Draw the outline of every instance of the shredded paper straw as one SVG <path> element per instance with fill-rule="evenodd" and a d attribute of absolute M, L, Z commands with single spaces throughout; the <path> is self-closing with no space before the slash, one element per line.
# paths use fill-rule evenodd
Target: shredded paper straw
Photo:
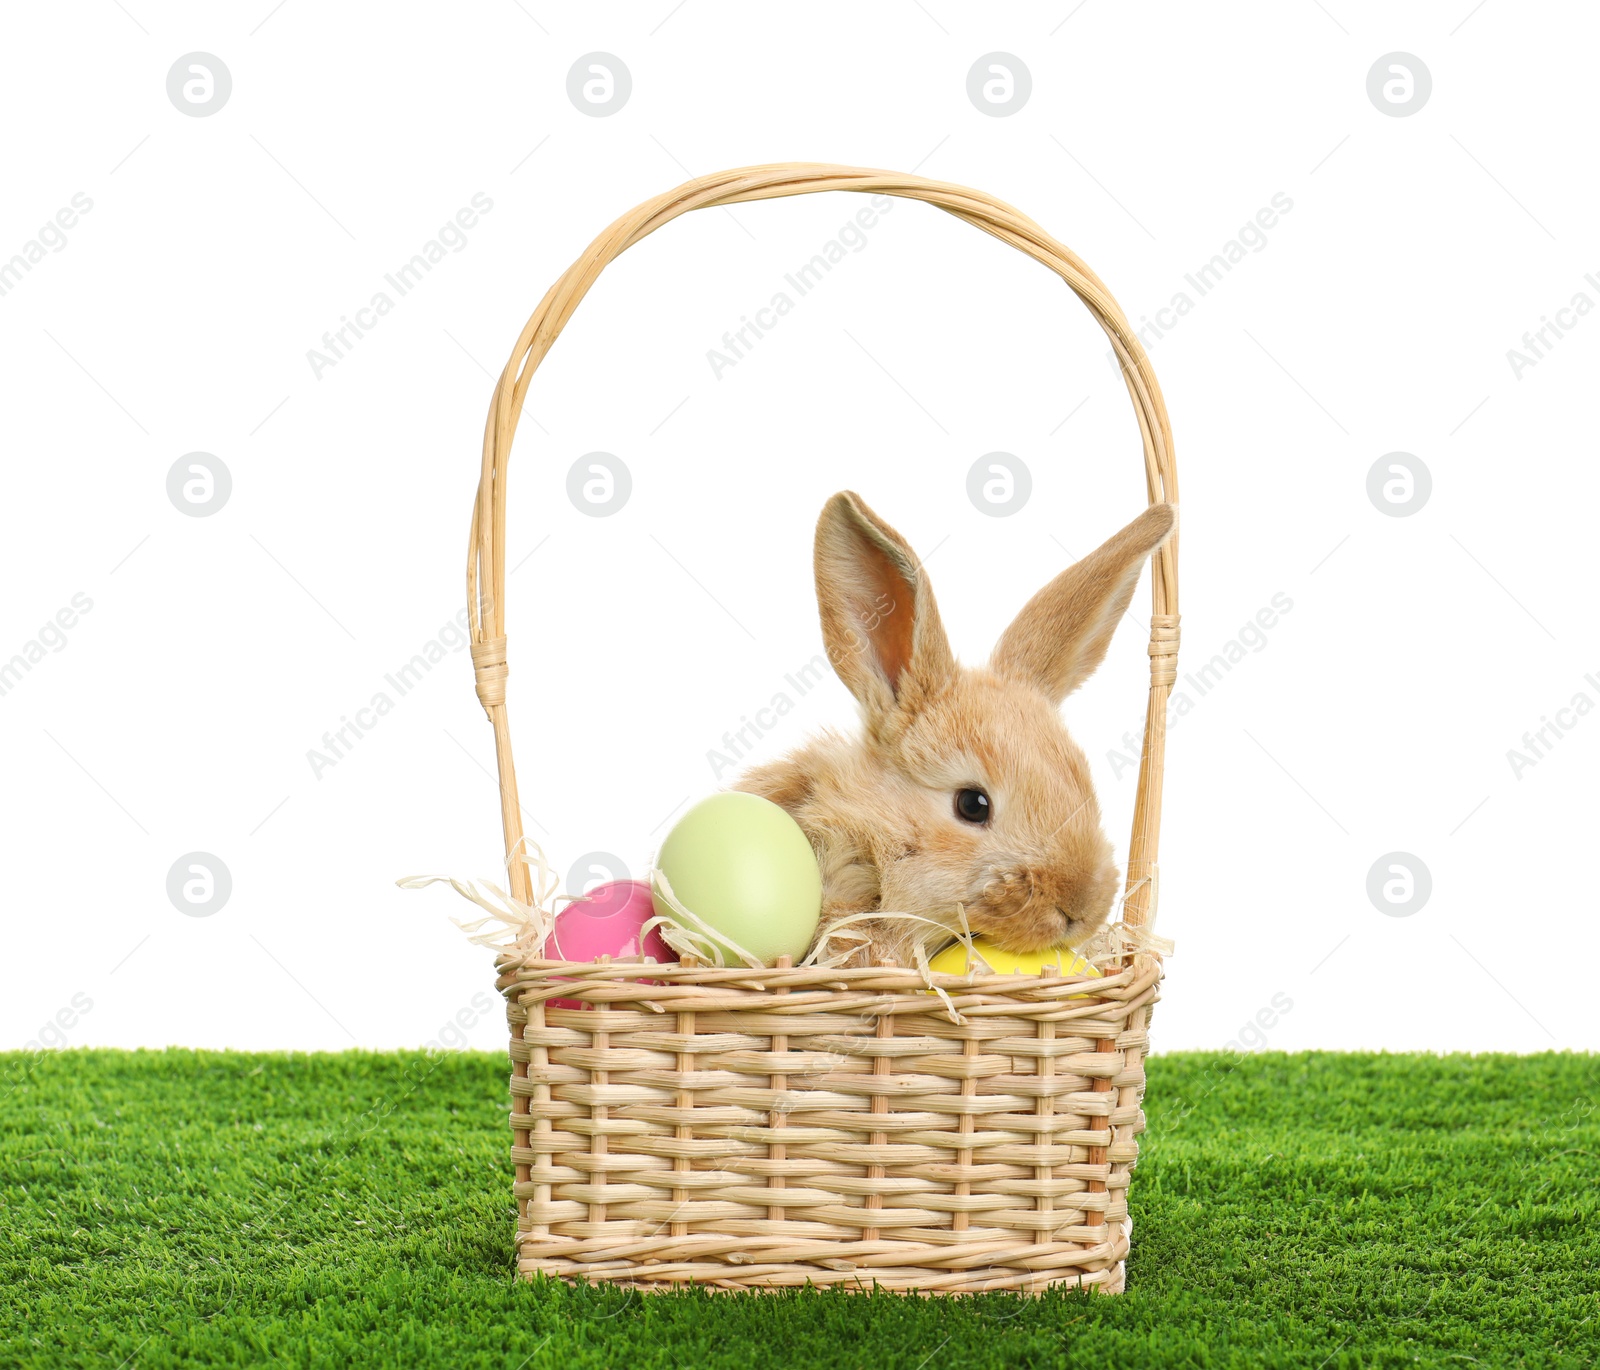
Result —
<path fill-rule="evenodd" d="M 468 921 L 451 919 L 473 943 L 497 950 L 514 949 L 529 955 L 541 955 L 561 906 L 584 896 L 557 893 L 560 882 L 538 844 L 523 837 L 505 865 L 521 861 L 529 868 L 532 903 L 521 901 L 496 883 L 441 875 L 416 875 L 396 881 L 401 888 L 415 889 L 442 882 L 485 911 L 486 917 Z M 963 1021 L 946 991 L 934 983 L 927 947 L 930 941 L 952 938 L 966 947 L 969 959 L 977 955 L 964 906 L 957 904 L 953 910 L 956 926 L 921 913 L 874 911 L 853 914 L 827 924 L 798 966 L 825 969 L 846 965 L 870 942 L 855 924 L 895 922 L 920 926 L 921 934 L 910 938 L 914 964 L 928 989 L 940 998 L 953 1022 Z M 649 883 L 655 897 L 673 912 L 649 919 L 641 928 L 641 939 L 655 928 L 678 957 L 693 956 L 717 968 L 727 968 L 730 955 L 749 970 L 769 970 L 766 963 L 694 913 L 677 897 L 665 872 L 653 867 Z M 1145 954 L 1165 958 L 1173 953 L 1174 943 L 1144 927 L 1119 920 L 1102 928 L 1075 951 L 1099 971 L 1120 963 L 1130 954 Z"/>

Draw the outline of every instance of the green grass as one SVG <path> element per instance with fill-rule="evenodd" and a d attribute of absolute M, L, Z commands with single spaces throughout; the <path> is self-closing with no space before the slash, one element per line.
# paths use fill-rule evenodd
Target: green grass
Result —
<path fill-rule="evenodd" d="M 1398 1365 L 1594 1366 L 1600 1355 L 1600 1056 L 1444 1057 L 1344 1055 L 1170 1056 L 1150 1062 L 1149 1130 L 1131 1194 L 1136 1228 L 1126 1295 L 919 1299 L 806 1291 L 767 1296 L 641 1295 L 513 1279 L 504 1061 L 487 1055 L 361 1054 L 298 1056 L 222 1053 L 78 1051 L 0 1060 L 0 1365 L 138 1367 L 181 1365 L 648 1367 L 864 1366 L 879 1370 L 984 1366 L 1309 1366 L 1329 1370 Z"/>

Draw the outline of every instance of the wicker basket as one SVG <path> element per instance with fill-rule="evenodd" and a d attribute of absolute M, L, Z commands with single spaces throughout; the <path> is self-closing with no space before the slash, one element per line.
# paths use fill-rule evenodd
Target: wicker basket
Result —
<path fill-rule="evenodd" d="M 1162 970 L 1152 951 L 1129 951 L 1103 977 L 933 976 L 946 1001 L 914 969 L 720 968 L 697 964 L 562 963 L 507 951 L 498 963 L 511 1029 L 511 1088 L 520 1270 L 656 1290 L 693 1282 L 724 1290 L 812 1285 L 943 1293 L 1072 1285 L 1120 1291 L 1129 1236 L 1127 1189 L 1140 1131 L 1148 1016 Z M 1150 502 L 1178 501 L 1168 420 L 1148 359 L 1114 299 L 1083 262 L 1017 211 L 977 191 L 902 174 L 824 165 L 770 165 L 699 178 L 632 210 L 605 230 L 548 292 L 519 337 L 490 404 L 467 566 L 476 689 L 495 730 L 506 852 L 518 852 L 522 836 L 505 698 L 505 477 L 513 435 L 533 373 L 602 268 L 632 245 L 688 210 L 819 191 L 884 193 L 925 201 L 972 223 L 1038 260 L 1066 280 L 1102 325 L 1118 358 L 1141 430 Z M 1153 559 L 1149 698 L 1122 916 L 1129 929 L 1147 929 L 1153 917 L 1165 720 L 1178 643 L 1176 538 Z M 532 900 L 527 868 L 511 862 L 512 894 Z M 554 997 L 583 999 L 585 1009 L 549 1008 Z"/>

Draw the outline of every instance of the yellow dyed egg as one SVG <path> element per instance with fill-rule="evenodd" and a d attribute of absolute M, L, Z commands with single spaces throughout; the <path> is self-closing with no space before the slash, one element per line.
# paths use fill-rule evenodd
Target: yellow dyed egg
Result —
<path fill-rule="evenodd" d="M 1083 975 L 1098 976 L 1102 973 L 1069 948 L 1061 947 L 1041 952 L 1017 953 L 1002 950 L 980 936 L 974 936 L 971 947 L 974 973 L 1018 974 L 1032 976 L 1042 976 L 1047 968 L 1054 968 L 1062 975 Z M 929 959 L 930 971 L 963 976 L 968 972 L 969 951 L 965 944 L 958 941 Z"/>

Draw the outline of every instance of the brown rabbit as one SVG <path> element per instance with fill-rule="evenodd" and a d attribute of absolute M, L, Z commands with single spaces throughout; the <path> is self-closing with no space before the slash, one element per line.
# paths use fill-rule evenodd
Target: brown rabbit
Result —
<path fill-rule="evenodd" d="M 1104 925 L 1117 893 L 1118 873 L 1102 824 L 1085 754 L 1066 732 L 1057 706 L 1099 666 L 1146 562 L 1174 530 L 1174 507 L 1154 505 L 1096 550 L 1060 574 L 1025 605 L 983 668 L 963 668 L 952 655 L 926 573 L 907 542 L 852 492 L 840 492 L 824 505 L 815 536 L 815 573 L 823 637 L 833 669 L 862 706 L 863 736 L 822 735 L 783 759 L 752 769 L 735 787 L 774 800 L 792 815 L 811 841 L 823 873 L 822 938 L 840 918 L 879 910 L 920 914 L 941 926 L 870 918 L 849 928 L 870 938 L 855 959 L 891 958 L 911 965 L 914 943 L 940 944 L 958 927 L 958 904 L 972 929 L 1013 952 L 1079 944 Z"/>

